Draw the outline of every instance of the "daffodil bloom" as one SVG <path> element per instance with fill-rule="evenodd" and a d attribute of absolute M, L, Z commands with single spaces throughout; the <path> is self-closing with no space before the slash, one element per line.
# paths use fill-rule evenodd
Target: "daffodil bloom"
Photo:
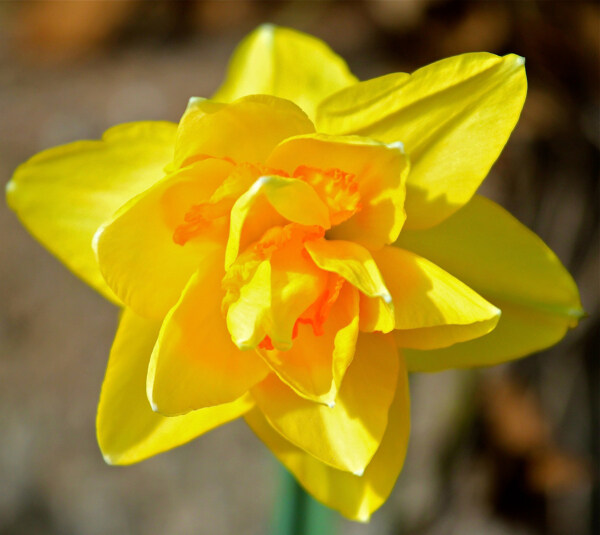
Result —
<path fill-rule="evenodd" d="M 179 124 L 141 121 L 108 129 L 101 141 L 82 141 L 44 151 L 19 167 L 8 187 L 8 202 L 30 231 L 72 270 L 123 310 L 100 398 L 96 428 L 100 447 L 108 463 L 129 464 L 173 448 L 240 416 L 315 498 L 352 519 L 365 521 L 386 500 L 403 465 L 409 434 L 408 372 L 489 365 L 520 357 L 557 343 L 582 314 L 578 291 L 569 274 L 546 245 L 499 206 L 475 193 L 518 121 L 527 90 L 523 58 L 476 53 L 447 58 L 409 74 L 395 73 L 359 83 L 341 59 L 318 39 L 288 29 L 263 26 L 246 38 L 234 54 L 227 79 L 212 99 L 192 98 Z"/>

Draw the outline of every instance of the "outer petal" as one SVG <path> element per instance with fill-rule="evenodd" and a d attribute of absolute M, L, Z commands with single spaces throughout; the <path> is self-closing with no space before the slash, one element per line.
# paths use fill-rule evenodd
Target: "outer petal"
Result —
<path fill-rule="evenodd" d="M 146 374 L 151 351 L 159 331 L 160 324 L 154 321 L 142 319 L 129 310 L 125 310 L 112 349 L 99 403 L 97 419 L 97 435 L 99 444 L 106 461 L 111 464 L 131 464 L 183 444 L 208 431 L 240 416 L 252 407 L 252 401 L 246 397 L 231 403 L 192 412 L 184 416 L 164 417 L 152 411 L 145 392 Z"/>
<path fill-rule="evenodd" d="M 464 282 L 502 310 L 502 316 L 495 330 L 482 338 L 432 352 L 405 351 L 410 370 L 432 371 L 454 367 L 488 365 L 524 356 L 552 345 L 562 338 L 570 326 L 574 327 L 583 314 L 577 289 L 571 277 L 555 255 L 537 236 L 495 203 L 476 195 L 463 209 L 437 227 L 422 231 L 403 232 L 397 245 L 423 255 Z"/>
<path fill-rule="evenodd" d="M 485 53 L 470 53 L 442 60 L 420 69 L 407 78 L 405 74 L 390 75 L 363 83 L 368 85 L 365 89 L 359 84 L 338 92 L 322 103 L 317 113 L 317 126 L 319 131 L 337 134 L 357 133 L 387 142 L 402 140 L 411 159 L 411 172 L 407 181 L 407 228 L 425 228 L 438 224 L 468 202 L 501 152 L 520 115 L 527 89 L 523 58 L 513 55 L 501 57 Z"/>
<path fill-rule="evenodd" d="M 347 368 L 353 359 L 358 335 L 358 292 L 349 285 L 345 284 L 324 325 L 323 334 L 315 335 L 309 325 L 299 325 L 299 336 L 294 340 L 292 348 L 288 351 L 266 350 L 259 350 L 260 354 L 282 380 L 298 394 L 310 400 L 334 406 L 337 393 Z"/>
<path fill-rule="evenodd" d="M 361 477 L 335 469 L 321 462 L 289 442 L 274 430 L 258 409 L 254 409 L 246 414 L 246 421 L 254 431 L 307 490 L 311 494 L 318 500 L 352 520 L 368 521 L 371 514 L 383 504 L 391 492 L 403 465 L 408 443 L 410 422 L 408 378 L 402 357 L 395 396 L 389 412 L 388 424 L 380 446 Z"/>
<path fill-rule="evenodd" d="M 148 398 L 156 411 L 168 416 L 186 413 L 190 411 L 233 401 L 245 393 L 268 373 L 268 368 L 255 352 L 242 352 L 232 343 L 221 308 L 223 293 L 221 283 L 224 273 L 222 265 L 222 250 L 213 257 L 209 257 L 202 262 L 197 272 L 190 281 L 176 306 L 166 316 L 152 354 L 148 371 L 147 386 Z"/>
<path fill-rule="evenodd" d="M 311 36 L 286 28 L 266 24 L 261 26 L 242 41 L 236 50 L 230 62 L 227 78 L 213 98 L 220 101 L 228 102 L 249 94 L 270 94 L 293 101 L 312 117 L 316 106 L 322 99 L 334 92 L 358 81 L 350 72 L 345 62 L 322 41 Z"/>
<path fill-rule="evenodd" d="M 195 159 L 207 156 L 231 158 L 237 162 L 248 162 L 257 163 L 264 162 L 272 150 L 280 142 L 287 137 L 314 132 L 314 126 L 304 112 L 290 101 L 266 95 L 252 95 L 228 104 L 217 103 L 203 99 L 192 99 L 180 122 L 177 134 L 174 165 L 178 166 L 186 165 Z"/>
<path fill-rule="evenodd" d="M 275 148 L 267 162 L 270 166 L 282 168 L 291 174 L 300 164 L 322 169 L 337 168 L 345 172 L 354 174 L 358 182 L 361 208 L 353 217 L 337 226 L 330 233 L 331 237 L 361 242 L 373 249 L 395 241 L 406 218 L 404 207 L 406 178 L 408 174 L 409 167 L 402 144 L 394 144 L 388 145 L 356 136 L 347 136 L 343 137 L 314 134 L 287 139 Z"/>
<path fill-rule="evenodd" d="M 426 259 L 400 248 L 388 246 L 372 254 L 382 274 L 393 299 L 395 314 L 395 328 L 394 335 L 399 346 L 420 349 L 433 349 L 447 346 L 484 335 L 491 331 L 497 325 L 500 315 L 500 311 L 459 280 Z"/>
<path fill-rule="evenodd" d="M 112 289 L 122 300 L 139 314 L 147 317 L 162 318 L 177 301 L 185 285 L 206 254 L 212 254 L 215 244 L 226 239 L 226 225 L 208 228 L 203 238 L 192 240 L 183 246 L 174 243 L 173 234 L 176 226 L 184 221 L 185 213 L 191 206 L 205 201 L 225 178 L 233 166 L 228 162 L 218 159 L 205 159 L 179 171 L 130 201 L 99 229 L 94 239 L 94 243 L 101 272 Z"/>
<path fill-rule="evenodd" d="M 345 376 L 334 407 L 329 407 L 311 402 L 299 397 L 273 374 L 253 389 L 252 393 L 257 405 L 271 425 L 289 441 L 326 464 L 342 470 L 358 474 L 362 473 L 380 445 L 388 420 L 388 411 L 394 396 L 398 372 L 398 355 L 391 338 L 377 334 L 359 336 L 354 359 Z"/>
<path fill-rule="evenodd" d="M 118 303 L 118 299 L 107 286 L 99 271 L 91 245 L 94 232 L 124 203 L 163 177 L 163 168 L 172 160 L 176 125 L 168 122 L 140 122 L 116 126 L 106 131 L 101 141 L 81 141 L 43 151 L 18 167 L 7 187 L 7 202 L 30 232 L 75 273 L 106 297 Z"/>

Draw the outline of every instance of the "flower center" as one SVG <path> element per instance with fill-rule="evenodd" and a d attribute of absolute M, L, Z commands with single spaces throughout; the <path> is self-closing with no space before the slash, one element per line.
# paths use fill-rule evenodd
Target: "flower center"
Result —
<path fill-rule="evenodd" d="M 192 205 L 184 215 L 183 222 L 175 228 L 172 238 L 175 243 L 182 246 L 192 239 L 204 233 L 214 221 L 227 217 L 236 199 L 246 191 L 261 176 L 275 175 L 289 178 L 290 174 L 283 170 L 269 167 L 263 164 L 244 162 L 238 164 L 227 158 L 222 158 L 236 166 L 206 202 Z M 304 181 L 311 185 L 317 194 L 329 209 L 331 224 L 336 225 L 346 220 L 361 209 L 359 188 L 356 176 L 337 168 L 322 169 L 300 164 L 290 177 Z M 290 232 L 288 228 L 278 239 L 286 239 L 285 234 Z M 197 159 L 208 159 L 207 155 L 199 155 Z M 262 239 L 259 247 L 269 247 L 266 243 L 262 244 Z"/>
<path fill-rule="evenodd" d="M 317 226 L 308 227 L 292 223 L 282 227 L 275 227 L 266 232 L 262 239 L 253 246 L 252 253 L 262 260 L 271 256 L 275 252 L 290 244 L 301 247 L 301 255 L 309 261 L 312 260 L 302 245 L 307 241 L 318 239 L 324 237 L 324 229 Z M 325 290 L 319 296 L 301 315 L 295 322 L 291 339 L 297 338 L 300 324 L 311 325 L 315 336 L 320 336 L 324 334 L 324 324 L 328 317 L 331 308 L 337 299 L 345 280 L 336 274 L 329 273 Z M 271 338 L 267 334 L 257 347 L 273 351 L 274 347 Z"/>
<path fill-rule="evenodd" d="M 293 340 L 298 334 L 299 323 L 311 324 L 315 333 L 322 333 L 322 325 L 327 316 L 330 305 L 338 297 L 335 283 L 328 284 L 329 274 L 319 269 L 305 249 L 305 244 L 310 241 L 322 239 L 326 230 L 321 227 L 290 223 L 283 226 L 274 226 L 264 233 L 261 239 L 250 245 L 245 250 L 228 269 L 222 281 L 224 296 L 222 303 L 222 312 L 226 316 L 233 341 L 239 347 L 287 350 L 291 349 Z"/>

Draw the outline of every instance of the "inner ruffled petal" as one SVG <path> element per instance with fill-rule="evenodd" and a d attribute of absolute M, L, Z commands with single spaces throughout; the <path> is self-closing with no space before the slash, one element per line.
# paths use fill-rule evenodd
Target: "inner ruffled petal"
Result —
<path fill-rule="evenodd" d="M 229 268 L 223 280 L 225 295 L 222 307 L 227 310 L 227 324 L 234 343 L 241 349 L 255 348 L 268 337 L 271 342 L 264 342 L 282 351 L 288 350 L 292 347 L 295 324 L 298 319 L 322 294 L 327 284 L 327 274 L 317 267 L 305 250 L 305 243 L 322 237 L 324 232 L 321 227 L 307 226 L 292 223 L 281 227 L 274 227 L 268 230 L 260 240 L 245 250 Z"/>

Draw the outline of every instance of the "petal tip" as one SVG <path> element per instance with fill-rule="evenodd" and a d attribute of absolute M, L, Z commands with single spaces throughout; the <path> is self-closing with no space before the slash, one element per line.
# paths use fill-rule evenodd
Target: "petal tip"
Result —
<path fill-rule="evenodd" d="M 10 198 L 12 194 L 13 194 L 16 188 L 16 186 L 15 181 L 12 179 L 7 182 L 7 183 L 5 187 L 5 192 L 9 206 L 10 206 Z"/>
<path fill-rule="evenodd" d="M 99 241 L 105 227 L 104 223 L 97 229 L 92 238 L 91 245 L 93 251 L 96 258 L 97 261 L 98 259 L 98 251 Z"/>
<path fill-rule="evenodd" d="M 400 141 L 395 141 L 397 142 L 388 143 L 387 146 L 392 149 L 398 150 L 401 154 L 406 155 L 404 143 Z"/>
<path fill-rule="evenodd" d="M 352 472 L 354 475 L 358 477 L 362 477 L 364 475 L 365 469 L 366 468 L 363 468 Z"/>
<path fill-rule="evenodd" d="M 356 517 L 356 521 L 363 523 L 368 523 L 370 520 L 371 516 L 369 513 L 365 512 L 360 512 Z"/>
<path fill-rule="evenodd" d="M 268 183 L 271 179 L 271 177 L 267 175 L 263 175 L 258 178 L 252 185 L 249 189 L 248 191 L 250 195 L 256 195 L 263 186 Z"/>
<path fill-rule="evenodd" d="M 159 408 L 156 402 L 152 399 L 151 394 L 152 396 L 152 392 L 149 392 L 148 398 L 149 402 L 151 408 L 154 413 L 160 413 Z"/>
<path fill-rule="evenodd" d="M 189 98 L 186 110 L 187 111 L 195 106 L 200 103 L 207 100 L 207 98 L 194 96 Z"/>
<path fill-rule="evenodd" d="M 112 466 L 117 464 L 116 461 L 113 456 L 109 455 L 110 454 L 102 453 L 103 459 L 107 465 L 111 465 Z"/>
<path fill-rule="evenodd" d="M 580 307 L 575 307 L 577 308 L 572 308 L 567 311 L 567 314 L 571 317 L 577 320 L 584 319 L 590 317 L 590 314 Z"/>
<path fill-rule="evenodd" d="M 272 23 L 262 23 L 258 28 L 259 31 L 264 32 L 271 32 L 275 31 L 276 27 L 276 25 Z"/>
<path fill-rule="evenodd" d="M 248 351 L 254 349 L 256 347 L 254 343 L 249 339 L 245 339 L 247 340 L 243 340 L 239 341 L 233 340 L 234 343 L 240 351 Z"/>

